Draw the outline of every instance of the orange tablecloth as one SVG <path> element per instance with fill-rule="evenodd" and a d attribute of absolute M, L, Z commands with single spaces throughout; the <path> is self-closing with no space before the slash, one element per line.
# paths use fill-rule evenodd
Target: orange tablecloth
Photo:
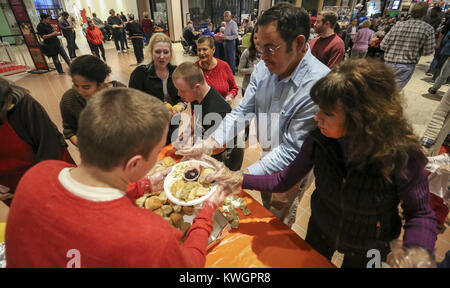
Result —
<path fill-rule="evenodd" d="M 238 229 L 231 229 L 229 234 L 223 238 L 220 242 L 209 250 L 206 260 L 206 268 L 283 268 L 287 267 L 294 268 L 315 267 L 334 268 L 335 266 L 327 259 L 312 248 L 305 241 L 258 202 L 249 195 L 243 191 L 239 196 L 244 198 L 247 206 L 252 213 L 246 217 L 239 208 L 238 210 L 240 221 Z M 179 158 L 171 146 L 166 146 L 162 150 L 158 158 L 159 160 L 167 156 L 170 156 L 179 161 Z"/>

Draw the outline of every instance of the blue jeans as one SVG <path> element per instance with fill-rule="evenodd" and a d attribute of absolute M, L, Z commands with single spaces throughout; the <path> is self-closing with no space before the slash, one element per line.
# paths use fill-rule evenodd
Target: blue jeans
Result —
<path fill-rule="evenodd" d="M 411 78 L 414 72 L 416 65 L 417 64 L 405 64 L 399 63 L 387 62 L 386 64 L 390 66 L 394 69 L 396 76 L 396 80 L 395 78 L 397 88 L 400 90 L 404 88 L 407 84 Z"/>
<path fill-rule="evenodd" d="M 223 42 L 224 48 L 225 58 L 227 63 L 228 63 L 234 75 L 235 71 L 236 63 L 236 40 L 226 40 Z"/>

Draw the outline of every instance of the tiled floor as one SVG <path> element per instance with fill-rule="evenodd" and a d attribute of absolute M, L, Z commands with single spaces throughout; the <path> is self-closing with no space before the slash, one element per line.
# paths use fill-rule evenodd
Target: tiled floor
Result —
<path fill-rule="evenodd" d="M 429 85 L 429 78 L 425 76 L 424 71 L 431 61 L 431 56 L 422 58 L 412 79 L 405 89 L 405 114 L 412 123 L 417 135 L 421 135 L 439 102 L 439 98 L 449 86 L 443 86 L 437 96 L 431 97 L 427 92 Z M 71 87 L 72 83 L 69 75 L 60 76 L 55 71 L 41 75 L 25 74 L 8 78 L 29 89 L 34 97 L 43 105 L 58 128 L 62 130 L 61 116 L 59 110 L 59 102 L 64 92 Z M 135 68 L 136 61 L 132 50 L 127 54 L 117 54 L 112 41 L 105 44 L 108 63 L 113 70 L 109 80 L 117 80 L 127 84 L 131 73 Z M 292 228 L 300 237 L 305 238 L 309 218 L 311 213 L 309 202 L 314 187 L 312 186 L 305 194 L 299 206 L 297 213 L 297 220 Z M 445 233 L 439 235 L 436 245 L 436 257 L 438 261 L 442 260 L 446 251 L 450 250 L 450 230 L 447 225 Z M 247 167 L 259 159 L 261 151 L 258 146 L 246 148 L 243 168 Z M 196 61 L 195 57 L 183 55 L 183 48 L 179 43 L 174 45 L 175 65 L 187 61 Z M 89 53 L 89 48 L 82 35 L 78 35 L 77 43 L 81 50 L 76 53 L 80 55 Z M 339 267 L 342 262 L 342 255 L 336 253 L 332 262 Z M 77 162 L 79 158 L 77 148 L 71 145 L 69 150 Z M 261 202 L 259 193 L 255 191 L 248 191 L 254 198 Z M 238 105 L 242 96 L 239 94 L 232 106 Z M 239 87 L 242 82 L 242 77 L 237 75 L 236 80 Z M 68 70 L 66 64 L 63 64 L 64 70 Z M 146 50 L 146 59 L 149 59 Z M 250 134 L 255 132 L 252 128 Z"/>

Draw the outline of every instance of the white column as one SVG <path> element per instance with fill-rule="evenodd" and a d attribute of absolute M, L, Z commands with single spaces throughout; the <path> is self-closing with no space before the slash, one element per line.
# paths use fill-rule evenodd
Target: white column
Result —
<path fill-rule="evenodd" d="M 169 26 L 169 31 L 170 37 L 172 41 L 179 41 L 181 36 L 182 36 L 183 24 L 181 10 L 182 12 L 180 1 L 167 1 L 167 10 Z"/>

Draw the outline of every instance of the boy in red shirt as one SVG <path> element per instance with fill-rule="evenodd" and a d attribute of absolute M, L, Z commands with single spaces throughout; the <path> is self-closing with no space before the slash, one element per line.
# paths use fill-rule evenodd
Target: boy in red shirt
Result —
<path fill-rule="evenodd" d="M 218 206 L 222 204 L 225 194 L 222 189 L 203 204 L 203 208 L 187 233 L 183 244 L 179 243 L 183 233 L 170 226 L 168 222 L 154 212 L 137 207 L 134 201 L 148 191 L 161 189 L 165 173 L 149 177 L 145 177 L 156 161 L 158 155 L 165 142 L 169 120 L 169 112 L 161 101 L 137 90 L 122 88 L 111 88 L 98 93 L 90 100 L 80 116 L 78 137 L 81 163 L 78 167 L 59 161 L 44 161 L 30 169 L 19 182 L 8 219 L 6 232 L 7 262 L 8 267 L 203 267 L 205 263 L 206 249 L 212 226 L 211 218 Z"/>

